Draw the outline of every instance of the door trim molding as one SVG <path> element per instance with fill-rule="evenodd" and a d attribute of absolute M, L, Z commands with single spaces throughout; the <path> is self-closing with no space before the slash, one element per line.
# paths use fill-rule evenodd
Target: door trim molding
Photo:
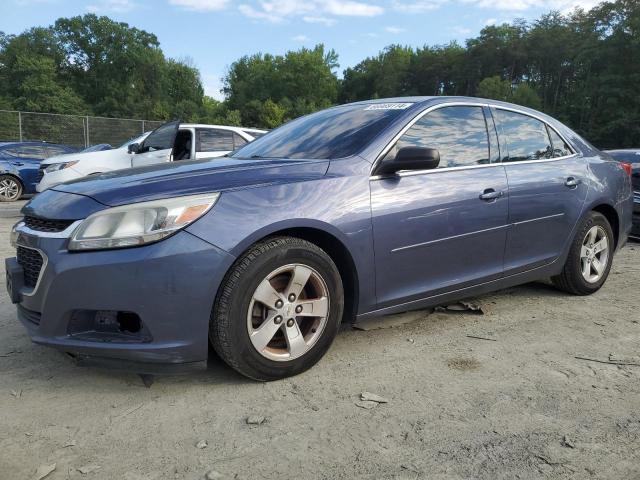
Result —
<path fill-rule="evenodd" d="M 456 235 L 410 245 L 400 247 L 392 249 L 390 253 L 395 253 L 401 251 L 430 245 L 442 242 L 484 233 L 501 230 L 502 229 L 514 227 L 529 223 L 547 220 L 554 218 L 562 217 L 566 214 L 564 212 L 556 214 L 520 221 L 518 222 L 512 222 L 504 225 Z"/>
<path fill-rule="evenodd" d="M 508 224 L 480 230 L 447 237 L 405 246 L 396 248 L 391 250 L 391 253 L 396 253 L 396 252 L 420 247 L 456 239 L 470 236 L 483 233 L 501 230 L 509 227 L 511 225 Z"/>

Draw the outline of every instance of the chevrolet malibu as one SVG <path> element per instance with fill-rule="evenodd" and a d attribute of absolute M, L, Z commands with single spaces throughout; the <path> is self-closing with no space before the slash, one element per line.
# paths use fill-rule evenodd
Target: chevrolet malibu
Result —
<path fill-rule="evenodd" d="M 578 296 L 595 293 L 607 279 L 615 252 L 626 243 L 634 205 L 629 168 L 604 155 L 567 127 L 542 113 L 510 104 L 464 97 L 421 97 L 369 101 L 330 108 L 292 121 L 224 158 L 213 161 L 187 161 L 106 174 L 56 186 L 31 200 L 23 209 L 24 218 L 11 232 L 18 256 L 6 260 L 7 287 L 20 319 L 34 342 L 68 352 L 81 363 L 124 368 L 150 374 L 206 365 L 209 344 L 230 367 L 255 380 L 273 380 L 297 374 L 314 365 L 328 351 L 341 323 L 421 308 L 549 277 L 559 289 Z"/>

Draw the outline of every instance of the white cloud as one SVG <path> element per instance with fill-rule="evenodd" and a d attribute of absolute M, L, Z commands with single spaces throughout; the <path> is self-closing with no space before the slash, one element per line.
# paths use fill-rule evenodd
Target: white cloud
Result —
<path fill-rule="evenodd" d="M 305 42 L 309 41 L 309 37 L 308 37 L 305 35 L 297 35 L 291 38 L 293 41 L 300 42 Z"/>
<path fill-rule="evenodd" d="M 602 0 L 416 0 L 412 1 L 404 0 L 392 0 L 391 4 L 393 9 L 400 12 L 412 14 L 423 13 L 437 9 L 448 3 L 454 2 L 472 5 L 482 8 L 509 11 L 522 11 L 534 8 L 551 10 L 549 9 L 559 10 L 564 13 L 569 12 L 578 7 L 588 10 L 597 5 Z"/>
<path fill-rule="evenodd" d="M 250 18 L 277 23 L 291 18 L 300 17 L 307 23 L 318 23 L 330 26 L 336 21 L 333 17 L 349 16 L 362 17 L 370 17 L 382 14 L 385 10 L 378 5 L 350 0 L 343 1 L 335 0 L 310 0 L 306 1 L 292 0 L 262 0 L 253 4 L 241 4 L 238 8 L 241 13 Z"/>
<path fill-rule="evenodd" d="M 532 8 L 550 9 L 559 10 L 565 12 L 572 11 L 575 7 L 579 7 L 588 10 L 598 4 L 600 0 L 462 0 L 463 3 L 472 4 L 482 8 L 486 8 L 499 10 L 522 11 Z"/>
<path fill-rule="evenodd" d="M 170 4 L 189 10 L 204 12 L 211 11 L 217 11 L 225 9 L 229 5 L 229 0 L 169 0 Z"/>
<path fill-rule="evenodd" d="M 314 24 L 321 24 L 327 26 L 327 27 L 332 26 L 336 23 L 335 19 L 323 16 L 304 16 L 303 21 Z"/>
<path fill-rule="evenodd" d="M 416 14 L 434 10 L 439 8 L 443 5 L 449 1 L 447 0 L 425 0 L 413 1 L 411 2 L 394 0 L 392 3 L 392 9 L 405 13 Z"/>
<path fill-rule="evenodd" d="M 388 33 L 397 34 L 398 34 L 402 33 L 406 31 L 406 29 L 400 27 L 394 26 L 388 26 L 384 28 Z"/>
<path fill-rule="evenodd" d="M 367 36 L 372 38 L 376 38 L 380 36 L 376 33 L 370 32 L 368 34 L 367 32 Z"/>
<path fill-rule="evenodd" d="M 378 5 L 374 5 L 361 2 L 352 1 L 326 0 L 323 2 L 316 2 L 320 5 L 322 5 L 327 13 L 340 16 L 359 16 L 370 17 L 379 15 L 384 13 L 384 9 Z"/>
<path fill-rule="evenodd" d="M 93 13 L 124 13 L 128 12 L 139 6 L 131 0 L 104 0 L 97 3 L 88 5 L 86 6 L 86 10 Z"/>
<path fill-rule="evenodd" d="M 490 18 L 486 20 L 485 23 L 486 26 L 492 26 L 497 24 L 497 19 L 495 18 Z"/>
<path fill-rule="evenodd" d="M 251 6 L 246 4 L 241 4 L 238 8 L 241 13 L 250 18 L 258 20 L 264 20 L 275 23 L 282 22 L 284 17 L 272 14 L 268 12 L 258 10 Z"/>

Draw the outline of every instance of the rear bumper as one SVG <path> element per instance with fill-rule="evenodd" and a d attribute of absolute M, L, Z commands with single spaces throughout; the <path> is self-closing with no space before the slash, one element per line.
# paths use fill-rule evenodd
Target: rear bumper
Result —
<path fill-rule="evenodd" d="M 183 231 L 159 243 L 136 248 L 106 251 L 70 253 L 66 250 L 67 239 L 41 237 L 19 234 L 18 245 L 39 250 L 46 259 L 35 289 L 18 285 L 19 292 L 13 294 L 18 306 L 18 318 L 27 330 L 33 342 L 55 348 L 71 354 L 79 363 L 131 369 L 139 373 L 155 373 L 200 367 L 206 362 L 208 353 L 208 326 L 214 299 L 222 278 L 234 259 L 231 255 L 187 232 Z M 116 318 L 114 311 L 137 315 L 141 325 L 136 332 L 118 330 L 117 325 L 103 330 L 103 326 Z"/>

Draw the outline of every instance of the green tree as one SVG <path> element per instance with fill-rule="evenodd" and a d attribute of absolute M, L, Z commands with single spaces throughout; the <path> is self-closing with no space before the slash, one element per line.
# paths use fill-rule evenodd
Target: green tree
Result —
<path fill-rule="evenodd" d="M 50 58 L 39 55 L 30 55 L 22 54 L 17 56 L 12 67 L 12 82 L 16 86 L 11 90 L 14 97 L 13 107 L 20 110 L 39 112 L 82 114 L 87 112 L 88 108 L 79 96 L 71 88 L 61 85 L 58 81 L 54 61 Z"/>
<path fill-rule="evenodd" d="M 535 109 L 540 109 L 542 105 L 540 98 L 534 89 L 529 85 L 525 83 L 520 83 L 522 84 L 517 85 L 510 95 L 509 100 L 510 102 Z"/>
<path fill-rule="evenodd" d="M 240 110 L 244 125 L 273 127 L 285 120 L 292 118 L 332 105 L 337 101 L 339 84 L 335 71 L 338 66 L 336 53 L 332 50 L 326 51 L 323 45 L 318 45 L 312 49 L 303 48 L 297 51 L 289 51 L 284 56 L 262 55 L 245 56 L 233 63 L 223 81 L 227 105 L 230 110 Z"/>
<path fill-rule="evenodd" d="M 484 98 L 504 101 L 508 101 L 511 96 L 511 83 L 506 80 L 502 80 L 499 75 L 488 77 L 482 80 L 478 86 L 477 91 L 477 96 Z"/>

